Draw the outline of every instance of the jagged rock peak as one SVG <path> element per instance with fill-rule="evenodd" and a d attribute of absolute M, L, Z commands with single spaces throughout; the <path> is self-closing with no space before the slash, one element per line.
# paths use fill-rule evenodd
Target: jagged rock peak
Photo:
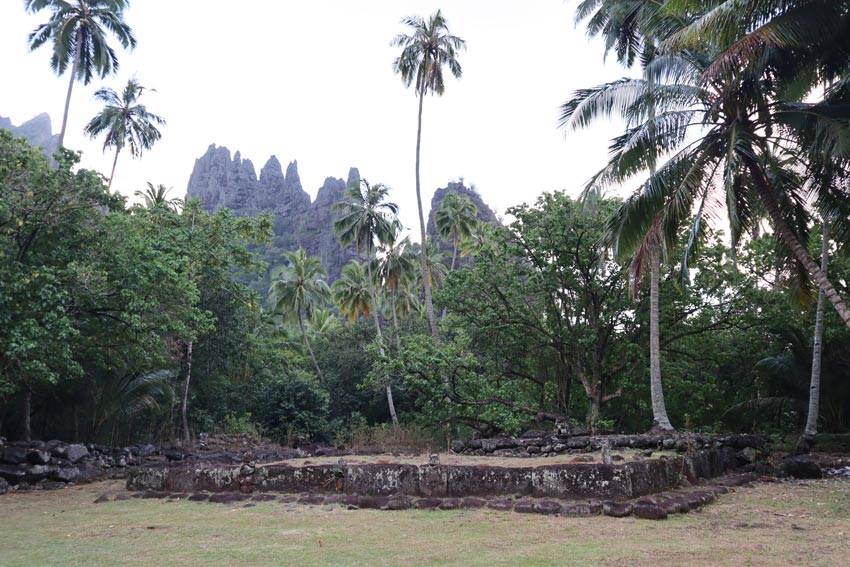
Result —
<path fill-rule="evenodd" d="M 297 167 L 297 159 L 288 164 L 285 177 L 286 183 L 289 187 L 301 189 L 302 188 L 300 178 Z"/>
<path fill-rule="evenodd" d="M 16 127 L 9 118 L 0 116 L 0 128 L 9 130 L 15 136 L 24 138 L 33 146 L 42 148 L 42 153 L 51 158 L 58 148 L 58 134 L 53 134 L 50 116 L 46 113 L 42 113 Z"/>
<path fill-rule="evenodd" d="M 346 184 L 341 178 L 327 177 L 318 192 L 314 205 L 323 205 L 330 206 L 343 199 L 346 186 Z"/>
<path fill-rule="evenodd" d="M 284 184 L 285 180 L 282 169 L 282 165 L 276 156 L 272 155 L 267 161 L 261 170 L 259 181 L 266 185 L 271 185 L 277 183 Z"/>
<path fill-rule="evenodd" d="M 359 183 L 360 179 L 361 179 L 359 169 L 355 167 L 351 167 L 348 176 L 347 181 L 347 185 L 354 183 Z"/>

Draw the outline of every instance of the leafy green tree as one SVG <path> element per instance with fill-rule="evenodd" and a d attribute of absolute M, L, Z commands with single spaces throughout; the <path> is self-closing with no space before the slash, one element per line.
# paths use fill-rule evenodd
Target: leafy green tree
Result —
<path fill-rule="evenodd" d="M 112 185 L 119 154 L 126 144 L 133 158 L 141 157 L 143 150 L 149 150 L 162 136 L 156 125 L 165 125 L 165 119 L 148 111 L 139 101 L 145 89 L 135 78 L 131 78 L 120 95 L 110 88 L 102 88 L 95 92 L 95 98 L 106 105 L 85 127 L 84 132 L 92 138 L 105 134 L 103 149 L 115 148 L 115 156 L 108 186 Z"/>
<path fill-rule="evenodd" d="M 417 138 L 416 147 L 416 191 L 420 225 L 421 263 L 426 310 L 435 344 L 439 342 L 439 336 L 433 304 L 430 278 L 426 277 L 427 272 L 426 245 L 426 228 L 422 203 L 420 181 L 420 153 L 422 126 L 422 113 L 425 94 L 443 95 L 444 90 L 443 67 L 447 66 L 454 77 L 459 78 L 463 72 L 457 58 L 459 52 L 465 48 L 464 40 L 449 33 L 448 22 L 439 10 L 426 20 L 418 16 L 405 17 L 401 22 L 411 30 L 411 35 L 400 34 L 391 41 L 393 46 L 403 48 L 393 65 L 395 71 L 400 74 L 405 86 L 415 85 L 416 95 L 419 99 Z"/>
<path fill-rule="evenodd" d="M 82 369 L 74 356 L 74 346 L 79 333 L 69 309 L 73 302 L 72 283 L 76 275 L 73 261 L 78 254 L 77 250 L 90 242 L 92 227 L 97 225 L 100 207 L 119 207 L 119 201 L 107 195 L 95 174 L 87 171 L 71 172 L 77 158 L 68 152 L 60 153 L 57 169 L 52 169 L 47 160 L 23 140 L 14 138 L 8 131 L 0 131 L 0 271 L 0 389 L 7 393 L 21 392 L 23 399 L 21 433 L 26 440 L 30 435 L 30 404 L 33 388 L 37 383 L 52 383 L 81 374 Z"/>
<path fill-rule="evenodd" d="M 472 234 L 477 216 L 477 207 L 468 196 L 451 192 L 446 195 L 434 217 L 435 225 L 441 238 L 453 246 L 450 270 L 454 271 L 456 265 L 459 247 L 462 240 L 467 238 Z"/>
<path fill-rule="evenodd" d="M 283 316 L 284 320 L 294 320 L 298 322 L 304 344 L 308 351 L 318 376 L 322 379 L 321 372 L 304 326 L 304 316 L 311 316 L 314 311 L 328 303 L 331 295 L 326 279 L 326 273 L 317 257 L 308 257 L 304 249 L 300 247 L 297 251 L 284 254 L 289 264 L 281 273 L 276 281 L 272 283 L 269 293 L 274 312 Z"/>
<path fill-rule="evenodd" d="M 593 198 L 605 189 L 597 185 L 599 178 L 623 181 L 623 168 L 632 176 L 636 168 L 645 167 L 651 178 L 655 173 L 661 145 L 656 141 L 658 127 L 656 114 L 654 73 L 646 73 L 645 68 L 656 60 L 656 49 L 651 39 L 641 36 L 646 21 L 659 17 L 657 6 L 625 1 L 610 0 L 595 3 L 596 10 L 588 26 L 589 35 L 603 34 L 607 51 L 614 49 L 620 62 L 631 66 L 638 54 L 644 68 L 644 75 L 639 79 L 625 79 L 596 89 L 594 94 L 588 95 L 589 91 L 580 91 L 574 99 L 564 103 L 561 125 L 573 129 L 588 126 L 591 122 L 604 116 L 610 118 L 613 113 L 626 120 L 628 128 L 639 130 L 644 143 L 642 156 L 630 155 L 619 161 L 613 172 L 610 164 L 595 176 L 585 189 L 585 198 Z M 674 430 L 667 414 L 661 378 L 661 362 L 659 320 L 659 277 L 661 257 L 671 244 L 664 239 L 658 222 L 655 222 L 633 254 L 630 264 L 631 283 L 635 292 L 643 272 L 648 270 L 650 283 L 649 352 L 650 385 L 654 428 L 664 431 Z M 579 8 L 577 20 L 587 15 L 592 2 L 584 2 Z M 621 93 L 617 100 L 613 97 L 609 90 Z M 613 147 L 620 145 L 617 139 L 613 141 Z"/>
<path fill-rule="evenodd" d="M 114 50 L 107 42 L 107 32 L 111 32 L 126 50 L 135 47 L 136 41 L 131 28 L 123 21 L 123 13 L 129 4 L 129 0 L 24 0 L 27 12 L 36 13 L 48 8 L 52 13 L 49 20 L 35 29 L 28 37 L 30 50 L 35 50 L 48 42 L 52 42 L 53 52 L 50 65 L 59 76 L 70 69 L 70 77 L 58 144 L 63 146 L 73 85 L 77 79 L 87 86 L 96 72 L 102 78 L 118 71 L 118 59 Z"/>
<path fill-rule="evenodd" d="M 511 390 L 525 396 L 519 399 L 497 397 L 490 401 L 533 416 L 545 415 L 547 419 L 565 418 L 571 415 L 573 379 L 577 380 L 587 398 L 586 414 L 592 428 L 598 425 L 604 405 L 620 396 L 619 377 L 633 366 L 638 354 L 632 343 L 635 332 L 634 322 L 626 293 L 624 269 L 610 259 L 609 251 L 599 245 L 603 221 L 616 204 L 602 199 L 592 213 L 562 194 L 544 194 L 534 206 L 513 207 L 508 213 L 518 219 L 498 236 L 491 250 L 478 254 L 472 269 L 453 272 L 448 277 L 446 287 L 437 297 L 448 308 L 453 326 L 467 334 L 473 349 L 495 369 L 493 380 L 512 383 Z"/>

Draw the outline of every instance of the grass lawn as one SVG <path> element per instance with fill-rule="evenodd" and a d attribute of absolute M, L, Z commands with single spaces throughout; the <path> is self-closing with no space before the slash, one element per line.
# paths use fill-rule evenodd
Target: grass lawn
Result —
<path fill-rule="evenodd" d="M 55 491 L 0 495 L 0 567 L 128 566 L 378 566 L 619 566 L 626 567 L 657 566 L 842 566 L 850 566 L 850 480 L 825 480 L 758 485 L 725 495 L 702 511 L 660 522 L 602 517 L 579 519 L 489 511 L 410 511 L 396 512 L 319 507 L 271 502 L 251 506 L 136 499 L 93 504 L 97 495 L 122 493 L 121 483 L 109 482 Z"/>

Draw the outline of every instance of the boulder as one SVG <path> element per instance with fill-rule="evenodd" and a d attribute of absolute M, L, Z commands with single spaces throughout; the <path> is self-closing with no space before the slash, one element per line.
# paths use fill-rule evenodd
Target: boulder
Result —
<path fill-rule="evenodd" d="M 645 500 L 639 500 L 634 506 L 633 511 L 634 515 L 642 519 L 659 520 L 667 519 L 667 512 L 657 504 L 653 502 Z"/>
<path fill-rule="evenodd" d="M 41 449 L 30 449 L 26 455 L 26 460 L 30 463 L 34 465 L 44 465 L 50 463 L 51 455 L 49 451 Z"/>
<path fill-rule="evenodd" d="M 25 480 L 26 473 L 23 467 L 11 465 L 0 465 L 0 478 L 3 478 L 11 484 L 16 485 Z"/>
<path fill-rule="evenodd" d="M 80 470 L 76 467 L 62 467 L 57 469 L 53 476 L 55 480 L 63 482 L 73 482 L 77 480 L 80 476 Z"/>
<path fill-rule="evenodd" d="M 603 504 L 603 515 L 618 518 L 630 516 L 633 511 L 633 504 L 630 502 L 605 501 Z"/>
<path fill-rule="evenodd" d="M 544 501 L 546 500 L 535 503 L 534 508 L 534 512 L 539 514 L 550 515 L 557 515 L 561 510 L 561 505 L 559 502 L 551 501 Z"/>
<path fill-rule="evenodd" d="M 794 456 L 784 459 L 780 465 L 780 470 L 788 476 L 800 479 L 817 479 L 822 478 L 823 474 L 821 467 L 818 464 L 811 456 Z"/>
<path fill-rule="evenodd" d="M 28 450 L 25 447 L 13 446 L 4 447 L 0 456 L 0 461 L 6 464 L 14 465 L 23 463 L 26 459 Z"/>
<path fill-rule="evenodd" d="M 0 477 L 0 495 L 4 494 L 8 492 L 10 488 L 9 484 L 4 478 Z"/>
<path fill-rule="evenodd" d="M 66 457 L 72 464 L 76 463 L 89 454 L 89 450 L 83 445 L 79 444 L 72 444 L 67 446 L 66 451 Z"/>

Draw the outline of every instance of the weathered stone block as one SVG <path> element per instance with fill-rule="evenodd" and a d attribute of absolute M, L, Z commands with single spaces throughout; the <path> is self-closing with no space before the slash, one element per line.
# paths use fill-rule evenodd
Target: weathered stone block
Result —
<path fill-rule="evenodd" d="M 447 493 L 452 496 L 490 496 L 510 494 L 517 494 L 526 495 L 531 494 L 532 472 L 532 467 L 500 467 L 448 466 L 446 470 L 447 474 Z"/>
<path fill-rule="evenodd" d="M 365 465 L 350 465 L 344 468 L 343 490 L 347 493 L 356 493 L 375 496 L 382 495 L 402 494 L 415 495 L 418 490 L 418 471 L 416 465 L 393 464 L 395 465 L 367 464 Z"/>
<path fill-rule="evenodd" d="M 570 464 L 566 465 L 549 465 L 536 468 L 532 470 L 532 493 L 534 497 L 577 498 L 588 498 L 592 497 L 607 498 L 619 498 L 631 496 L 631 489 L 628 474 L 622 466 L 591 464 Z"/>

